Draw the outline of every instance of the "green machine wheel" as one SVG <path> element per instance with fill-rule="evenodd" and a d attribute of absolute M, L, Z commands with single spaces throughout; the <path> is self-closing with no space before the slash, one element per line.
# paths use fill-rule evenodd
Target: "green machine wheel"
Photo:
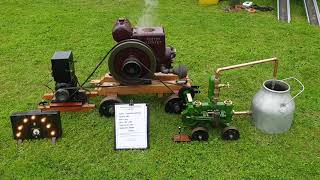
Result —
<path fill-rule="evenodd" d="M 193 129 L 192 132 L 192 140 L 195 141 L 208 141 L 209 137 L 208 129 L 203 127 L 197 127 Z"/>
<path fill-rule="evenodd" d="M 238 129 L 234 127 L 230 126 L 231 127 L 226 127 L 222 130 L 221 137 L 224 140 L 238 140 L 240 138 L 240 134 Z"/>

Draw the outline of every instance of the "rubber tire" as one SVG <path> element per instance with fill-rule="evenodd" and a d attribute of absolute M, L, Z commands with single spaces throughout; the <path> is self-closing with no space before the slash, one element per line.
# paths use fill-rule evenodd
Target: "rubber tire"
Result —
<path fill-rule="evenodd" d="M 106 117 L 110 117 L 114 116 L 114 109 L 114 105 L 118 103 L 122 103 L 124 102 L 120 99 L 115 97 L 105 97 L 100 103 L 99 107 L 99 111 L 100 115 Z M 113 109 L 111 109 L 112 107 Z"/>
<path fill-rule="evenodd" d="M 183 110 L 184 108 L 183 101 L 178 95 L 174 94 L 170 96 L 169 96 L 165 103 L 165 112 L 175 114 L 180 114 Z M 179 109 L 175 107 L 179 106 Z"/>

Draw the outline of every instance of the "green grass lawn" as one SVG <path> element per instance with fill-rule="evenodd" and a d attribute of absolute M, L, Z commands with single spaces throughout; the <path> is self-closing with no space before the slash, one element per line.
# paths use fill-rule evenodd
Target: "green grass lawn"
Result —
<path fill-rule="evenodd" d="M 100 117 L 97 109 L 87 113 L 62 113 L 62 121 L 64 133 L 56 145 L 52 145 L 49 140 L 26 141 L 19 147 L 13 139 L 9 117 L 12 112 L 36 109 L 43 93 L 49 91 L 42 85 L 50 79 L 50 58 L 56 50 L 72 50 L 76 61 L 76 74 L 82 83 L 98 62 L 115 43 L 112 38 L 111 31 L 115 18 L 126 16 L 136 25 L 144 7 L 144 1 L 120 0 L 97 1 L 78 0 L 64 1 L 60 0 L 36 1 L 26 0 L 22 1 L 2 0 L 0 4 L 0 108 L 0 179 L 31 178 L 87 179 L 124 178 L 162 179 L 181 178 L 207 179 L 218 178 L 236 179 L 241 178 L 264 179 L 320 179 L 320 135 L 319 106 L 320 28 L 308 25 L 303 9 L 302 3 L 293 3 L 291 24 L 277 22 L 276 11 L 251 14 L 244 11 L 236 13 L 224 13 L 226 1 L 217 6 L 202 7 L 198 5 L 196 0 L 161 0 L 156 9 L 156 22 L 164 26 L 166 30 L 167 43 L 173 45 L 177 50 L 176 64 L 186 64 L 189 68 L 189 75 L 195 85 L 200 85 L 202 93 L 195 98 L 207 101 L 208 76 L 213 74 L 215 68 L 266 58 L 276 57 L 280 60 L 279 78 L 296 77 L 306 85 L 306 91 L 296 99 L 296 110 L 294 124 L 289 132 L 279 135 L 264 135 L 251 125 L 248 117 L 235 117 L 234 125 L 240 129 L 241 139 L 234 142 L 225 142 L 220 139 L 218 130 L 210 131 L 210 140 L 204 143 L 176 144 L 172 143 L 171 138 L 178 131 L 181 121 L 178 115 L 171 115 L 164 112 L 164 100 L 154 96 L 133 96 L 123 98 L 127 100 L 132 99 L 136 102 L 147 102 L 151 104 L 150 149 L 145 151 L 114 151 L 113 118 L 108 119 Z M 253 96 L 259 89 L 263 81 L 272 77 L 272 65 L 262 65 L 251 69 L 234 71 L 223 74 L 221 82 L 230 82 L 231 88 L 222 90 L 222 99 L 228 98 L 233 100 L 236 110 L 245 110 L 250 108 L 250 102 Z M 107 72 L 107 64 L 104 64 L 93 78 L 99 78 Z M 276 5 L 276 1 L 256 1 L 261 5 Z M 299 90 L 298 84 L 292 83 L 293 94 Z M 102 97 L 90 100 L 98 105 Z"/>

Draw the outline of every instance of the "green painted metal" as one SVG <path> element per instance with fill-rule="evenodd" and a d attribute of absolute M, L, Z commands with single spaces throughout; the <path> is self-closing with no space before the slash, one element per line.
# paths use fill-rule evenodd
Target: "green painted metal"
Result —
<path fill-rule="evenodd" d="M 214 93 L 214 89 L 215 83 L 214 84 L 215 77 L 214 76 L 210 76 L 209 79 L 208 95 L 209 100 L 212 102 L 213 102 Z"/>
<path fill-rule="evenodd" d="M 214 89 L 215 81 L 214 76 L 210 76 L 209 81 L 208 98 L 211 100 L 208 102 L 202 102 L 195 100 L 190 101 L 190 95 L 188 100 L 188 95 L 189 91 L 182 92 L 181 94 L 186 103 L 186 107 L 182 112 L 182 122 L 184 126 L 192 128 L 200 127 L 204 127 L 209 128 L 217 124 L 223 128 L 229 126 L 232 121 L 233 113 L 233 105 L 231 101 L 217 102 L 216 104 L 213 100 L 214 94 Z"/>

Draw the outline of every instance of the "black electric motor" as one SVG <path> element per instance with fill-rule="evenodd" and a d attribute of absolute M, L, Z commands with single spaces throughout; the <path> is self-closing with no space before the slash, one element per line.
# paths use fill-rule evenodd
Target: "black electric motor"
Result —
<path fill-rule="evenodd" d="M 57 50 L 51 59 L 52 71 L 52 75 L 54 79 L 55 83 L 55 89 L 54 98 L 53 102 L 85 102 L 87 101 L 87 97 L 85 92 L 81 90 L 78 86 L 78 81 L 75 72 L 73 59 L 73 55 L 71 51 L 58 51 Z"/>

